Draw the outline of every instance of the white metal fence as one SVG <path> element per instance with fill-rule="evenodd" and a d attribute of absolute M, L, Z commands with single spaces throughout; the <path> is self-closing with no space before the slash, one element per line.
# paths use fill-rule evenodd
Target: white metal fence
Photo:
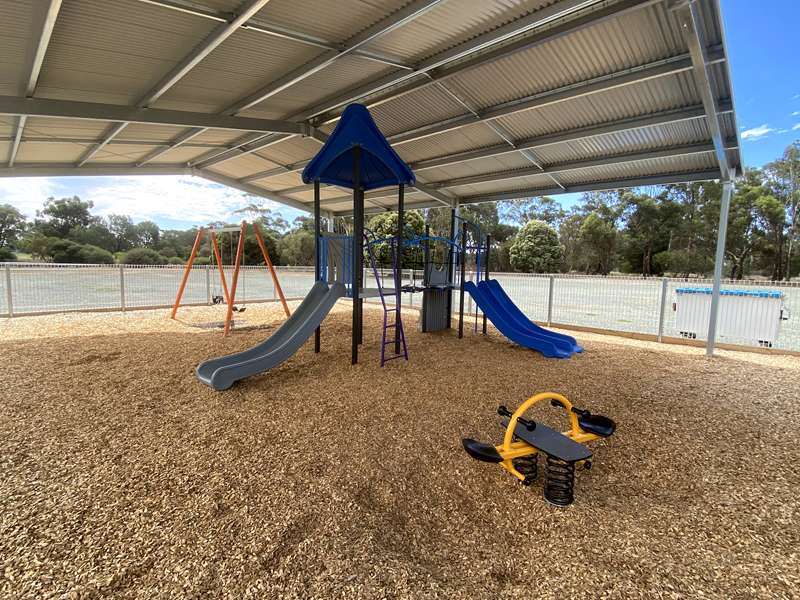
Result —
<path fill-rule="evenodd" d="M 711 280 L 688 280 L 608 276 L 550 275 L 496 273 L 491 276 L 497 278 L 509 295 L 530 318 L 541 322 L 667 337 L 679 337 L 673 310 L 677 288 L 711 286 Z M 183 266 L 81 265 L 3 263 L 0 275 L 0 315 L 15 316 L 69 311 L 122 310 L 171 306 L 183 271 Z M 236 302 L 275 301 L 277 295 L 268 272 L 264 267 L 246 266 L 241 269 Z M 192 269 L 183 300 L 187 304 L 209 304 L 214 295 L 222 295 L 218 272 L 214 266 L 197 266 Z M 275 267 L 286 298 L 302 298 L 313 283 L 313 267 Z M 723 289 L 763 289 L 783 292 L 786 306 L 800 312 L 800 285 L 759 281 L 724 282 Z M 782 322 L 774 348 L 800 351 L 800 316 Z M 723 337 L 719 342 L 753 346 L 760 345 L 757 339 Z M 422 294 L 405 295 L 404 302 L 419 307 Z M 467 294 L 466 309 L 473 314 L 474 308 Z M 456 290 L 453 300 L 453 310 L 458 310 L 458 294 Z M 403 278 L 407 284 L 412 280 L 412 274 L 406 271 Z M 366 272 L 366 285 L 370 286 L 371 272 Z M 225 270 L 229 281 L 232 273 L 230 268 Z M 704 339 L 704 331 L 699 333 L 697 339 Z"/>

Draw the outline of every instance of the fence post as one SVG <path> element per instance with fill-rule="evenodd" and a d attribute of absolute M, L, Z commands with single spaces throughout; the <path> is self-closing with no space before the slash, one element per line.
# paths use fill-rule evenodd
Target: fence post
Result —
<path fill-rule="evenodd" d="M 120 307 L 122 311 L 126 311 L 125 288 L 124 265 L 120 263 L 119 268 L 120 292 Z"/>
<path fill-rule="evenodd" d="M 659 319 L 657 339 L 658 342 L 662 342 L 665 320 L 665 312 L 667 295 L 668 285 L 668 280 L 664 277 L 661 281 L 661 293 L 659 315 Z"/>
<path fill-rule="evenodd" d="M 206 287 L 207 305 L 212 305 L 211 286 L 211 270 L 210 265 L 206 264 L 205 267 L 205 281 Z"/>
<path fill-rule="evenodd" d="M 11 269 L 9 263 L 4 266 L 5 276 L 6 294 L 7 312 L 9 318 L 13 317 L 13 297 L 11 283 Z"/>
<path fill-rule="evenodd" d="M 548 295 L 547 316 L 547 322 L 548 326 L 552 326 L 553 303 L 554 293 L 554 276 L 550 274 L 549 279 Z"/>

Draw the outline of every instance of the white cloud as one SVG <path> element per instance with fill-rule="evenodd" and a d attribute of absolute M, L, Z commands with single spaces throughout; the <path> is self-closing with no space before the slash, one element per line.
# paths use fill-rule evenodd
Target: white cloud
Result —
<path fill-rule="evenodd" d="M 800 130 L 800 123 L 796 123 L 792 128 L 793 131 L 798 130 Z"/>
<path fill-rule="evenodd" d="M 198 178 L 187 176 L 133 176 L 116 178 L 110 182 L 87 189 L 80 197 L 94 203 L 94 214 L 105 215 L 114 213 L 130 215 L 134 221 L 149 219 L 157 221 L 164 219 L 202 224 L 229 219 L 234 212 L 249 203 L 241 191 Z M 262 200 L 263 207 L 275 209 L 280 208 L 276 202 Z"/>
<path fill-rule="evenodd" d="M 793 112 L 792 112 L 791 116 L 800 116 L 800 111 L 795 111 Z"/>
<path fill-rule="evenodd" d="M 766 124 L 753 128 L 745 130 L 741 133 L 742 139 L 756 140 L 764 137 L 777 130 L 771 128 Z"/>
<path fill-rule="evenodd" d="M 59 194 L 59 186 L 52 180 L 45 178 L 12 178 L 0 178 L 0 204 L 10 204 L 18 209 L 30 218 L 34 217 L 36 210 L 41 208 L 46 198 Z"/>

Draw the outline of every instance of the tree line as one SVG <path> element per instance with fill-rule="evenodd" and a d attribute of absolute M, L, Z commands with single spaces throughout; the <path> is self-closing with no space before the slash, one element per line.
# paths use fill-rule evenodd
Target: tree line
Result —
<path fill-rule="evenodd" d="M 61 263 L 111 264 L 118 263 L 148 265 L 183 264 L 188 260 L 197 232 L 197 228 L 184 230 L 162 229 L 154 222 L 149 220 L 134 222 L 128 215 L 112 214 L 104 217 L 92 214 L 93 203 L 74 196 L 69 198 L 48 198 L 33 220 L 29 222 L 20 211 L 7 204 L 0 205 L 0 261 L 12 261 L 21 258 L 37 261 Z M 313 223 L 308 217 L 299 217 L 291 224 L 278 215 L 259 209 L 255 217 L 273 262 L 280 265 L 306 265 L 313 263 Z M 235 232 L 222 232 L 217 235 L 223 264 L 233 263 L 239 233 Z M 264 261 L 252 229 L 248 228 L 244 246 L 244 264 L 260 264 Z M 199 251 L 195 264 L 204 265 L 213 262 L 210 243 L 207 236 Z M 221 227 L 230 225 L 223 222 L 214 222 L 209 227 Z M 255 207 L 247 206 L 242 212 L 252 213 Z"/>
<path fill-rule="evenodd" d="M 575 272 L 607 275 L 613 271 L 646 276 L 668 274 L 684 277 L 708 275 L 713 267 L 723 186 L 715 181 L 584 194 L 578 203 L 566 211 L 554 198 L 542 197 L 461 206 L 460 215 L 477 224 L 493 238 L 491 270 L 507 272 Z M 28 254 L 32 260 L 74 263 L 182 264 L 188 259 L 197 230 L 163 230 L 153 221 L 134 222 L 126 215 L 93 216 L 93 203 L 74 198 L 48 199 L 31 222 L 10 205 L 0 205 L 0 261 L 14 260 L 17 253 Z M 798 207 L 800 203 L 800 143 L 791 144 L 780 158 L 759 169 L 748 169 L 738 181 L 731 201 L 725 255 L 725 276 L 735 279 L 757 275 L 780 281 L 800 274 L 800 252 L 797 247 Z M 241 211 L 259 224 L 274 263 L 281 265 L 312 265 L 314 252 L 313 221 L 304 215 L 290 223 L 252 199 Z M 437 235 L 447 235 L 451 216 L 446 208 L 406 212 L 405 226 L 421 235 L 427 223 Z M 380 235 L 392 235 L 396 229 L 396 213 L 389 212 L 372 217 L 366 225 Z M 224 264 L 232 263 L 237 233 L 220 233 L 219 240 Z M 245 264 L 261 263 L 258 243 L 251 232 L 245 238 Z M 212 262 L 210 245 L 206 243 L 201 247 L 197 265 Z M 352 222 L 343 218 L 336 223 L 337 228 L 352 231 Z"/>

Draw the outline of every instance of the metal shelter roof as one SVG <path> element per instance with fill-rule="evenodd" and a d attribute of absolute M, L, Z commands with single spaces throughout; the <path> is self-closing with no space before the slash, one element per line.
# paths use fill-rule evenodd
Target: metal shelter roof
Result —
<path fill-rule="evenodd" d="M 0 0 L 0 176 L 194 174 L 298 208 L 311 210 L 314 186 L 302 183 L 301 172 L 334 127 L 345 105 L 355 101 L 365 104 L 401 158 L 413 168 L 418 180 L 405 196 L 408 209 L 569 192 L 729 177 L 742 168 L 728 62 L 718 0 L 210 0 Z M 321 206 L 326 213 L 346 214 L 352 210 L 352 197 L 345 189 L 323 187 Z M 367 212 L 394 207 L 395 189 L 366 193 Z"/>

